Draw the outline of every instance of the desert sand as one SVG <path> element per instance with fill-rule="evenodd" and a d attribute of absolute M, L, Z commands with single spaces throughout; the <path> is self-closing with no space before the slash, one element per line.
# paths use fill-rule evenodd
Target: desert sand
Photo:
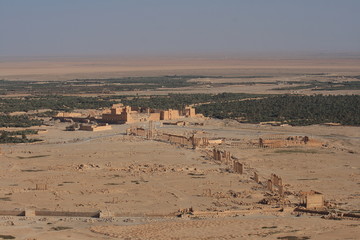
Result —
<path fill-rule="evenodd" d="M 287 57 L 250 58 L 232 57 L 234 58 L 215 57 L 211 58 L 193 57 L 179 57 L 181 58 L 169 57 L 138 58 L 104 57 L 79 57 L 67 58 L 63 57 L 23 58 L 18 57 L 10 58 L 0 58 L 0 79 L 13 80 L 66 80 L 80 78 L 103 78 L 137 76 L 183 75 L 247 76 L 256 75 L 262 76 L 267 75 L 302 73 L 324 73 L 359 74 L 360 59 L 355 57 L 351 58 L 331 57 L 333 58 L 317 58 L 304 57 L 303 59 Z"/>
<path fill-rule="evenodd" d="M 233 121 L 205 120 L 205 126 L 193 127 L 159 127 L 159 130 L 176 133 L 197 130 L 216 138 L 254 139 L 261 137 L 280 135 L 288 136 L 307 135 L 324 143 L 327 147 L 304 147 L 265 149 L 232 147 L 224 146 L 245 164 L 245 172 L 241 175 L 226 171 L 227 166 L 213 160 L 206 150 L 202 149 L 195 150 L 160 142 L 124 135 L 127 125 L 116 125 L 112 131 L 96 132 L 69 132 L 63 131 L 67 123 L 57 123 L 51 127 L 47 127 L 48 132 L 41 135 L 45 142 L 33 144 L 3 145 L 1 159 L 1 209 L 32 209 L 58 211 L 87 212 L 100 210 L 111 215 L 110 219 L 104 220 L 81 218 L 77 220 L 66 217 L 61 220 L 48 217 L 2 217 L 1 221 L 3 232 L 18 237 L 25 237 L 23 232 L 13 230 L 25 227 L 28 238 L 45 239 L 51 233 L 61 238 L 67 235 L 81 239 L 115 237 L 137 239 L 206 239 L 273 238 L 285 236 L 309 237 L 313 239 L 326 239 L 326 236 L 337 234 L 339 239 L 344 237 L 343 232 L 355 239 L 351 232 L 358 232 L 358 221 L 348 220 L 339 221 L 322 219 L 318 216 L 296 216 L 290 207 L 286 207 L 284 212 L 277 211 L 281 204 L 265 205 L 257 203 L 266 197 L 266 189 L 252 180 L 252 171 L 256 169 L 263 183 L 273 172 L 282 177 L 287 190 L 291 193 L 313 190 L 323 193 L 328 201 L 344 210 L 351 211 L 357 210 L 360 203 L 358 187 L 360 180 L 358 156 L 360 137 L 357 127 L 335 127 L 321 126 L 299 127 L 276 127 L 237 123 Z M 181 218 L 174 217 L 179 210 L 191 207 L 195 210 L 194 214 Z M 36 190 L 36 184 L 46 184 L 46 190 Z M 51 230 L 55 226 L 71 227 L 60 231 Z M 294 195 L 290 195 L 286 198 L 295 203 L 299 200 Z M 211 189 L 212 196 L 203 195 L 207 189 Z M 223 216 L 215 212 L 229 213 Z M 81 222 L 78 228 L 77 221 Z"/>
<path fill-rule="evenodd" d="M 77 131 L 73 132 L 63 131 L 68 124 L 48 120 L 49 125 L 39 127 L 47 131 L 36 136 L 44 141 L 33 144 L 4 144 L 0 146 L 0 211 L 13 210 L 35 210 L 71 212 L 101 212 L 101 218 L 80 217 L 28 216 L 0 216 L 0 239 L 213 239 L 360 239 L 360 220 L 345 218 L 337 220 L 319 215 L 294 212 L 294 208 L 300 203 L 298 192 L 314 190 L 324 194 L 325 200 L 333 211 L 359 213 L 360 199 L 360 132 L 358 127 L 346 126 L 322 126 L 318 125 L 301 127 L 243 124 L 235 121 L 202 118 L 185 120 L 203 122 L 204 126 L 169 126 L 157 124 L 157 130 L 190 136 L 195 130 L 210 138 L 240 141 L 244 143 L 260 139 L 285 138 L 292 136 L 305 136 L 322 144 L 272 148 L 262 148 L 239 145 L 222 144 L 215 147 L 228 151 L 244 165 L 244 174 L 235 174 L 229 166 L 213 159 L 210 148 L 194 149 L 173 144 L 126 135 L 126 130 L 131 125 L 113 125 L 113 130 L 98 132 Z M 359 74 L 359 60 L 353 59 L 251 60 L 232 59 L 228 60 L 185 59 L 179 60 L 166 59 L 122 61 L 118 59 L 76 59 L 71 61 L 67 59 L 41 59 L 36 61 L 20 60 L 0 61 L 0 79 L 17 80 L 65 80 L 77 78 L 98 78 L 128 76 L 143 76 L 173 74 L 194 74 L 232 76 L 258 74 L 260 80 L 263 75 L 272 74 L 283 79 L 298 79 L 296 74 L 321 73 L 349 76 Z M 235 87 L 227 86 L 221 89 L 182 89 L 181 92 L 243 92 L 270 93 L 266 85 Z M 285 188 L 285 197 L 281 201 L 265 187 L 272 172 L 281 177 Z M 253 180 L 255 170 L 259 175 L 261 184 Z M 358 94 L 355 90 L 335 93 Z M 147 127 L 147 123 L 139 123 L 138 126 Z M 145 94 L 158 94 L 157 90 Z M 221 82 L 223 79 L 207 79 Z M 264 199 L 269 200 L 269 204 L 264 204 Z"/>

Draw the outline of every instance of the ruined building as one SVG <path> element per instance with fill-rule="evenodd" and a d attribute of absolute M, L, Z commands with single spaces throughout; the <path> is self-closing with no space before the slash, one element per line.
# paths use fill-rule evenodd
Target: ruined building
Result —
<path fill-rule="evenodd" d="M 309 209 L 313 209 L 322 208 L 324 207 L 324 195 L 318 192 L 312 190 L 308 192 L 300 192 L 300 204 L 304 206 Z"/>
<path fill-rule="evenodd" d="M 172 120 L 177 120 L 181 118 L 190 117 L 201 117 L 201 114 L 196 114 L 195 109 L 188 106 L 183 109 L 179 110 L 170 109 L 166 110 L 162 110 L 146 108 L 125 106 L 122 104 L 115 104 L 109 109 L 104 111 L 101 116 L 96 116 L 92 114 L 87 115 L 83 115 L 79 113 L 60 113 L 53 117 L 53 119 L 62 121 L 63 122 L 76 122 L 85 123 L 96 122 L 100 123 L 121 124 L 125 124 L 149 121 Z"/>
<path fill-rule="evenodd" d="M 176 120 L 183 117 L 195 117 L 197 116 L 194 108 L 190 107 L 185 107 L 182 111 L 172 109 L 164 110 L 159 110 L 147 108 L 124 106 L 120 104 L 116 104 L 108 111 L 102 114 L 102 122 L 109 123 L 122 124 L 149 121 L 172 120 Z"/>
<path fill-rule="evenodd" d="M 111 126 L 106 123 L 107 124 L 98 124 L 100 125 L 92 124 L 80 124 L 79 130 L 88 131 L 98 131 L 111 130 L 112 128 Z"/>
<path fill-rule="evenodd" d="M 184 115 L 187 117 L 196 117 L 196 113 L 195 109 L 189 106 L 186 106 L 184 110 Z"/>
<path fill-rule="evenodd" d="M 166 110 L 160 111 L 160 119 L 158 120 L 174 120 L 179 119 L 180 115 L 179 111 L 177 110 L 170 109 Z"/>
<path fill-rule="evenodd" d="M 102 116 L 102 121 L 107 123 L 111 123 L 122 124 L 134 122 L 131 116 L 131 107 L 128 106 L 124 107 L 113 106 L 110 110 L 110 113 L 103 113 Z"/>

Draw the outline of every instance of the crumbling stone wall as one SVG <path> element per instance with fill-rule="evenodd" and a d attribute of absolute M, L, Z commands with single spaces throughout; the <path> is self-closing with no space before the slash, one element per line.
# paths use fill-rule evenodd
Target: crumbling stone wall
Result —
<path fill-rule="evenodd" d="M 235 161 L 234 164 L 234 172 L 236 173 L 243 174 L 243 169 L 244 171 L 243 167 L 243 164 L 239 162 Z"/>
<path fill-rule="evenodd" d="M 130 135 L 145 137 L 147 136 L 147 133 L 145 129 L 143 128 L 135 127 L 131 127 L 131 128 L 127 130 L 127 134 Z"/>
<path fill-rule="evenodd" d="M 188 106 L 186 107 L 185 107 L 184 111 L 184 115 L 187 117 L 196 117 L 196 115 L 195 108 L 193 108 Z"/>
<path fill-rule="evenodd" d="M 273 183 L 271 179 L 268 179 L 267 184 L 267 190 L 271 191 L 272 193 L 273 189 Z"/>
<path fill-rule="evenodd" d="M 111 130 L 112 128 L 110 124 L 109 126 L 106 122 L 106 124 L 98 125 L 93 124 L 91 125 L 80 124 L 80 126 L 79 130 L 88 131 L 98 131 Z"/>
<path fill-rule="evenodd" d="M 214 160 L 216 160 L 226 164 L 231 163 L 231 156 L 230 152 L 224 150 L 224 151 L 219 150 L 214 148 L 213 150 L 213 154 Z"/>
<path fill-rule="evenodd" d="M 133 135 L 148 138 L 146 139 L 151 139 L 168 142 L 172 144 L 178 144 L 182 146 L 185 146 L 194 148 L 194 149 L 198 147 L 204 147 L 209 145 L 209 141 L 208 138 L 202 137 L 197 137 L 194 135 L 190 137 L 179 135 L 167 133 L 164 133 L 156 130 L 154 126 L 153 121 L 149 121 L 149 129 L 147 129 L 136 127 L 132 127 L 128 129 L 127 130 L 127 135 Z"/>
<path fill-rule="evenodd" d="M 259 178 L 259 176 L 257 172 L 254 172 L 254 180 L 256 183 L 260 183 Z"/>
<path fill-rule="evenodd" d="M 127 106 L 128 107 L 118 108 L 119 107 L 111 108 L 111 109 L 110 113 L 103 113 L 102 116 L 102 121 L 108 123 L 115 123 L 119 124 L 130 123 L 134 122 L 133 118 L 131 116 L 131 108 Z"/>
<path fill-rule="evenodd" d="M 283 185 L 282 182 L 282 178 L 278 176 L 275 174 L 271 174 L 271 180 L 273 181 L 274 185 L 278 187 Z"/>
<path fill-rule="evenodd" d="M 288 136 L 290 137 L 280 136 L 282 137 L 277 136 L 271 137 L 271 136 L 267 138 L 259 138 L 258 143 L 258 147 L 263 148 L 276 148 L 287 147 L 298 146 L 302 146 L 321 147 L 322 143 L 318 140 L 312 139 L 307 136 Z"/>
<path fill-rule="evenodd" d="M 270 179 L 267 180 L 267 190 L 268 190 L 272 192 L 277 191 L 277 192 L 280 196 L 284 196 L 284 187 L 282 182 L 282 178 L 277 175 L 273 173 L 272 172 Z M 258 179 L 256 180 L 259 181 Z M 258 176 L 256 177 L 258 178 Z"/>
<path fill-rule="evenodd" d="M 178 110 L 169 109 L 167 110 L 160 111 L 160 120 L 175 120 L 179 118 L 180 114 Z"/>

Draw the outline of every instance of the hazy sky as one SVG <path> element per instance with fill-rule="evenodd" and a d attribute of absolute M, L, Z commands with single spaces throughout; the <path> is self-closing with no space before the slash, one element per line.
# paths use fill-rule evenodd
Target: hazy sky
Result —
<path fill-rule="evenodd" d="M 313 52 L 317 53 L 328 52 L 360 52 L 360 0 L 167 0 L 0 0 L 0 56 L 39 56 L 94 55 L 136 55 L 219 54 L 297 52 Z"/>

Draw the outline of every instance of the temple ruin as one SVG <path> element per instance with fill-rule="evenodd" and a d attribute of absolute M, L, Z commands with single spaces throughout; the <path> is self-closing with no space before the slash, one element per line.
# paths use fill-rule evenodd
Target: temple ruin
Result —
<path fill-rule="evenodd" d="M 308 209 L 324 208 L 324 195 L 319 192 L 317 192 L 312 190 L 308 192 L 300 192 L 300 204 L 304 206 Z"/>
<path fill-rule="evenodd" d="M 125 106 L 119 104 L 115 104 L 110 110 L 103 113 L 101 121 L 108 123 L 123 124 L 134 123 L 139 122 L 150 121 L 173 120 L 177 120 L 181 118 L 190 117 L 196 117 L 201 116 L 196 113 L 194 108 L 188 106 L 183 109 L 179 110 L 169 109 L 165 110 L 161 110 L 148 108 L 135 107 Z"/>
<path fill-rule="evenodd" d="M 188 118 L 203 117 L 203 114 L 196 114 L 195 108 L 187 106 L 180 110 L 172 109 L 163 110 L 147 108 L 126 106 L 122 104 L 114 104 L 110 109 L 104 110 L 101 115 L 90 114 L 86 115 L 80 113 L 74 112 L 72 113 L 62 112 L 53 117 L 54 120 L 59 120 L 62 122 L 71 122 L 88 123 L 93 122 L 115 124 L 130 124 L 140 122 L 169 120 L 169 121 L 182 119 L 183 118 Z M 175 125 L 185 125 L 185 122 L 180 121 Z"/>
<path fill-rule="evenodd" d="M 230 152 L 223 150 L 225 151 L 219 150 L 214 148 L 213 150 L 213 154 L 214 160 L 221 161 L 219 162 L 224 163 L 226 164 L 231 163 L 231 156 Z"/>

